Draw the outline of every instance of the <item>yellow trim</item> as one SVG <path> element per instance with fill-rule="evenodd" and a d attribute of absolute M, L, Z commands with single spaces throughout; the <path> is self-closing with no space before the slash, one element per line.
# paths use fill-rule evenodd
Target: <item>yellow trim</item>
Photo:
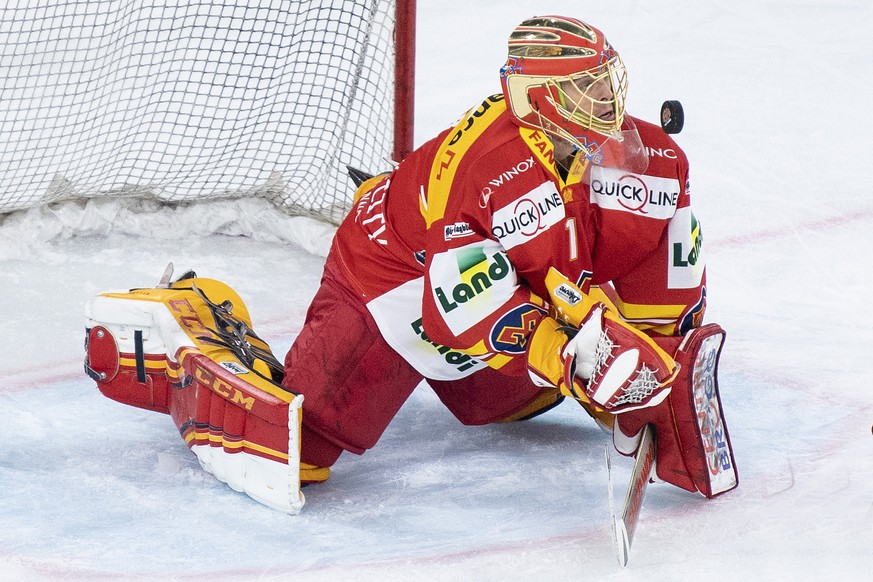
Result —
<path fill-rule="evenodd" d="M 500 354 L 495 354 L 491 357 L 484 361 L 488 366 L 494 369 L 499 369 L 506 365 L 513 360 L 513 357 L 511 356 Z"/>
<path fill-rule="evenodd" d="M 166 360 L 154 360 L 144 359 L 143 361 L 145 369 L 163 371 L 166 367 Z M 119 360 L 120 366 L 131 368 L 136 368 L 136 362 L 135 358 L 121 357 L 120 355 Z"/>
<path fill-rule="evenodd" d="M 617 305 L 619 312 L 629 320 L 658 320 L 667 319 L 674 320 L 681 316 L 687 306 L 683 305 L 634 304 L 625 302 L 618 298 Z"/>
<path fill-rule="evenodd" d="M 577 285 L 554 267 L 550 267 L 545 279 L 545 283 L 550 297 L 553 314 L 556 319 L 576 327 L 580 326 L 582 322 L 589 314 L 596 303 L 601 302 L 609 308 L 615 309 L 610 300 L 599 287 L 591 287 L 587 293 L 582 291 Z M 557 293 L 559 289 L 565 290 L 572 290 L 578 296 L 573 303 L 569 302 L 567 296 L 561 296 Z"/>
<path fill-rule="evenodd" d="M 192 441 L 207 441 L 211 444 L 214 443 L 228 449 L 241 449 L 245 448 L 263 453 L 281 460 L 288 461 L 289 457 L 287 453 L 284 453 L 247 440 L 233 441 L 228 441 L 222 436 L 213 434 L 209 432 L 195 429 L 187 433 L 184 439 L 189 446 Z"/>
<path fill-rule="evenodd" d="M 588 294 L 593 300 L 603 303 L 607 308 L 615 311 L 619 311 L 608 294 L 598 285 L 593 285 L 589 287 Z"/>
<path fill-rule="evenodd" d="M 428 228 L 435 222 L 443 217 L 455 176 L 464 155 L 474 143 L 506 109 L 506 102 L 499 96 L 492 96 L 465 114 L 460 122 L 449 132 L 435 154 L 428 181 L 426 197 L 419 200 L 421 214 L 424 218 Z M 562 194 L 565 187 L 580 182 L 583 178 L 588 165 L 588 158 L 577 155 L 565 181 L 560 176 L 554 158 L 554 146 L 551 140 L 544 132 L 528 128 L 518 127 L 519 134 L 533 154 L 556 181 Z"/>
<path fill-rule="evenodd" d="M 522 138 L 528 147 L 541 164 L 552 176 L 557 181 L 560 186 L 564 185 L 557 168 L 554 155 L 554 147 L 552 141 L 545 133 L 540 130 L 523 127 L 519 127 L 519 133 Z"/>
<path fill-rule="evenodd" d="M 323 482 L 329 479 L 330 475 L 330 468 L 317 466 L 301 462 L 300 463 L 300 481 L 304 483 L 310 483 Z"/>
<path fill-rule="evenodd" d="M 465 114 L 462 119 L 447 135 L 434 156 L 427 187 L 426 199 L 420 199 L 420 211 L 428 228 L 435 222 L 444 216 L 449 195 L 461 160 L 466 152 L 484 132 L 507 108 L 502 96 L 495 95 L 488 98 Z"/>
<path fill-rule="evenodd" d="M 551 175 L 558 185 L 559 190 L 563 197 L 563 192 L 566 187 L 581 182 L 589 163 L 588 158 L 584 155 L 576 155 L 570 167 L 566 181 L 562 178 L 557 166 L 554 154 L 554 146 L 551 138 L 542 131 L 519 126 L 519 133 L 528 147 L 541 164 Z"/>
<path fill-rule="evenodd" d="M 495 422 L 502 423 L 507 423 L 526 418 L 548 407 L 554 406 L 563 396 L 558 388 L 544 388 L 535 398 L 532 402 L 517 412 L 505 418 L 501 419 Z"/>
<path fill-rule="evenodd" d="M 352 204 L 354 205 L 358 203 L 360 199 L 378 183 L 382 181 L 387 176 L 386 172 L 381 174 L 378 174 L 364 181 L 355 191 Z"/>

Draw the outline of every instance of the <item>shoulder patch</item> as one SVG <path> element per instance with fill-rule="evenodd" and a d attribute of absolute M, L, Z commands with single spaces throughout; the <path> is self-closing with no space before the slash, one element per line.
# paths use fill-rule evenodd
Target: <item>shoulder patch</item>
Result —
<path fill-rule="evenodd" d="M 525 353 L 529 337 L 539 321 L 546 313 L 543 309 L 531 304 L 517 306 L 505 314 L 495 323 L 490 334 L 490 342 L 495 351 L 517 355 Z"/>
<path fill-rule="evenodd" d="M 703 251 L 703 238 L 700 224 L 692 212 L 690 207 L 684 207 L 678 211 L 668 227 L 669 247 L 668 287 L 672 289 L 695 288 L 701 284 L 705 265 L 705 259 Z"/>

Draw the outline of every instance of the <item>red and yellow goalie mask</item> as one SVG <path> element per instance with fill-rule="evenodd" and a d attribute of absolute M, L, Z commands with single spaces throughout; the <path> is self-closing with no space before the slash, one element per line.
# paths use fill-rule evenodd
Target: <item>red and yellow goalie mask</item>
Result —
<path fill-rule="evenodd" d="M 555 16 L 534 17 L 521 23 L 510 35 L 508 59 L 501 71 L 502 88 L 509 108 L 517 122 L 523 126 L 541 130 L 567 141 L 590 156 L 595 156 L 609 138 L 620 138 L 625 116 L 625 100 L 627 92 L 627 73 L 620 56 L 610 45 L 601 31 L 577 19 Z"/>

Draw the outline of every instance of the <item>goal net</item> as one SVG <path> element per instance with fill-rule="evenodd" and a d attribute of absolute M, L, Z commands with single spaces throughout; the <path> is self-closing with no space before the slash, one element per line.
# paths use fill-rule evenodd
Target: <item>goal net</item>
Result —
<path fill-rule="evenodd" d="M 353 189 L 345 165 L 373 172 L 389 169 L 393 146 L 395 0 L 7 0 L 0 11 L 0 214 L 59 201 L 109 197 L 137 197 L 175 204 L 221 198 L 264 197 L 288 213 L 310 215 L 336 225 L 349 209 Z"/>

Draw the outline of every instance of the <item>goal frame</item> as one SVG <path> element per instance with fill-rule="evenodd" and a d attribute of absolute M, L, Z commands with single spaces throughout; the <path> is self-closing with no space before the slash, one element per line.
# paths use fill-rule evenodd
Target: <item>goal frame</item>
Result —
<path fill-rule="evenodd" d="M 414 117 L 416 18 L 416 0 L 396 0 L 395 37 L 394 120 L 394 140 L 393 159 L 398 162 L 410 154 L 414 146 Z"/>

